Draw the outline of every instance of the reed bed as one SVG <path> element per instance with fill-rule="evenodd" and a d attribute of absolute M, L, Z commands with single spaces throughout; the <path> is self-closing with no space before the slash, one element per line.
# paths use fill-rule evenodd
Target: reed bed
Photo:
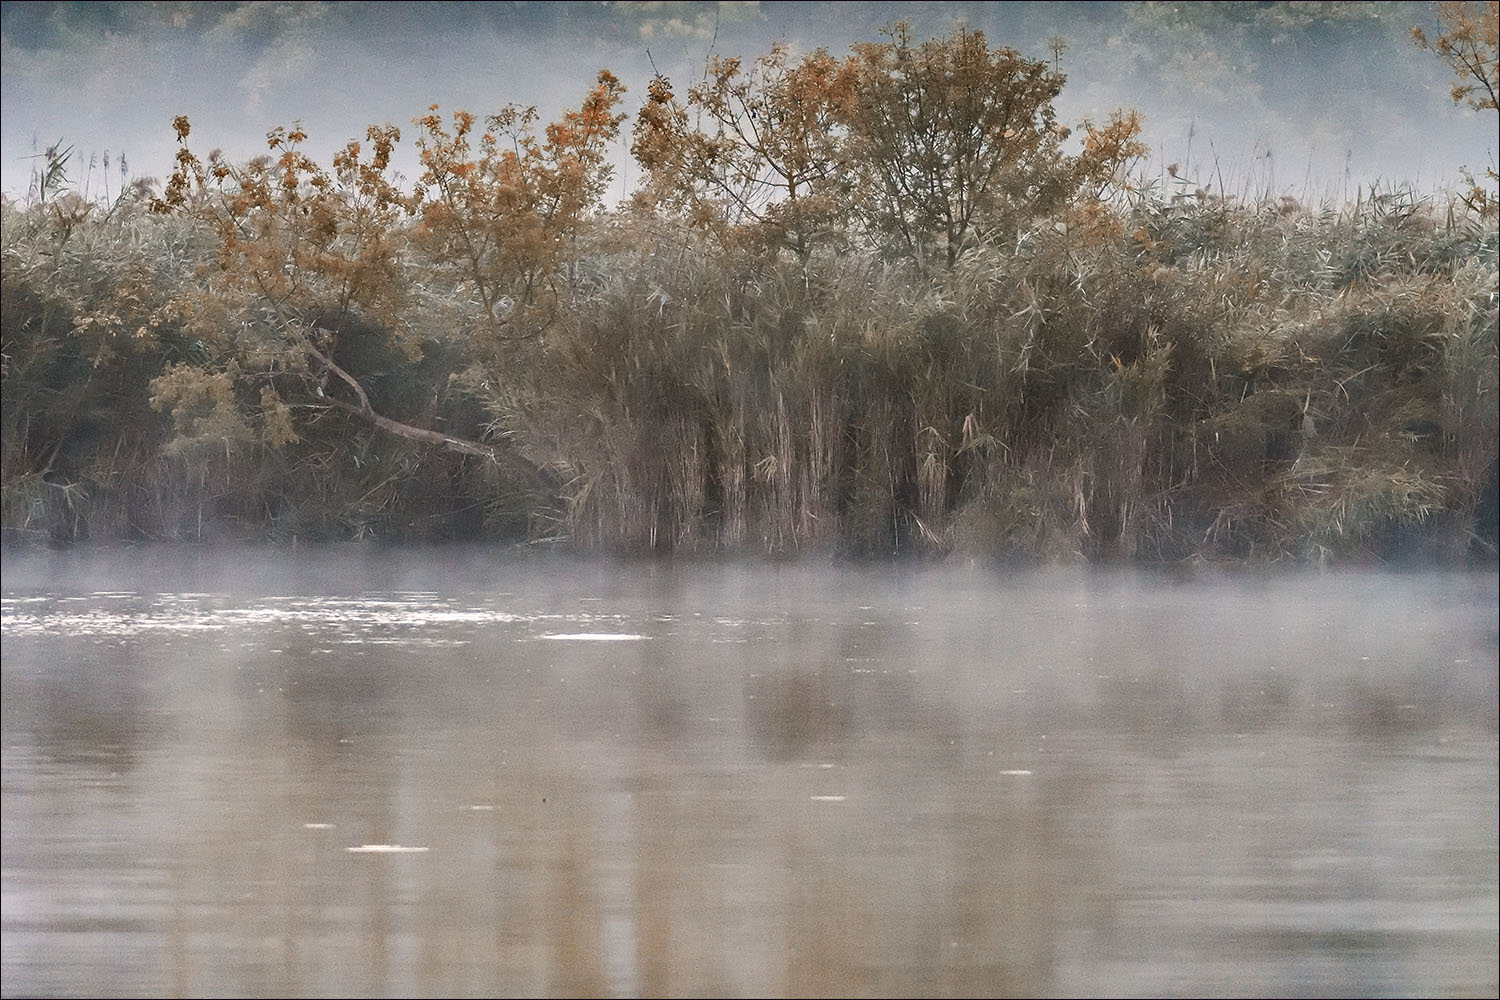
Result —
<path fill-rule="evenodd" d="M 537 475 L 389 437 L 335 409 L 287 409 L 285 433 L 274 432 L 275 397 L 252 397 L 171 305 L 212 251 L 212 239 L 186 222 L 129 206 L 66 213 L 53 202 L 4 208 L 3 528 L 11 541 L 504 538 L 609 552 L 1152 562 L 1238 560 L 1307 563 L 1492 557 L 1497 413 L 1497 226 L 1448 202 L 1395 190 L 1324 208 L 1148 193 L 1120 206 L 1117 232 L 1106 236 L 1047 223 L 1025 231 L 979 233 L 947 269 L 931 274 L 872 250 L 822 249 L 805 257 L 724 246 L 660 218 L 625 212 L 597 218 L 579 237 L 558 286 L 556 317 L 539 336 L 503 345 L 432 333 L 416 358 L 370 337 L 357 366 L 383 413 L 505 446 Z M 155 381 L 187 364 L 195 373 L 193 405 L 162 413 L 151 405 Z M 433 314 L 462 317 L 462 302 Z"/>

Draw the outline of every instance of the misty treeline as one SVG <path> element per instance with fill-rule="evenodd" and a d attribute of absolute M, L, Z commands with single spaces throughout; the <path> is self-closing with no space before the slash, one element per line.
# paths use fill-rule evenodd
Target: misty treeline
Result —
<path fill-rule="evenodd" d="M 555 123 L 512 105 L 486 117 L 431 108 L 408 129 L 377 125 L 323 164 L 308 156 L 300 127 L 271 130 L 267 155 L 243 164 L 195 151 L 190 121 L 175 120 L 180 152 L 165 184 L 137 181 L 112 201 L 86 200 L 69 184 L 67 152 L 50 150 L 32 199 L 3 206 L 3 524 L 9 541 L 451 539 L 550 541 L 608 552 L 968 556 L 1024 559 L 1341 561 L 1491 552 L 1497 426 L 1497 226 L 1483 181 L 1443 199 L 1396 188 L 1317 208 L 1272 195 L 1248 202 L 1169 172 L 1156 184 L 1140 178 L 1139 120 L 1129 111 L 1070 126 L 1056 120 L 1061 43 L 1042 61 L 990 45 L 977 30 L 919 42 L 900 24 L 844 57 L 776 48 L 752 61 L 716 57 L 688 89 L 656 77 L 631 118 L 623 86 L 607 72 Z M 628 202 L 605 209 L 611 150 L 627 139 L 641 183 Z M 414 180 L 391 167 L 403 142 L 421 158 Z"/>

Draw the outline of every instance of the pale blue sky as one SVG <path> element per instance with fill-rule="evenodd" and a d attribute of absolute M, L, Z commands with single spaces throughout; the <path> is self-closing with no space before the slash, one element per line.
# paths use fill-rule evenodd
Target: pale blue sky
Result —
<path fill-rule="evenodd" d="M 681 85 L 696 76 L 710 52 L 754 58 L 776 41 L 843 54 L 856 41 L 877 39 L 880 26 L 905 17 L 919 39 L 945 34 L 962 21 L 985 31 L 991 44 L 1046 59 L 1052 35 L 1069 42 L 1061 64 L 1070 79 L 1057 106 L 1062 119 L 1101 118 L 1122 105 L 1141 110 L 1159 166 L 1176 161 L 1205 181 L 1221 173 L 1230 193 L 1288 192 L 1314 200 L 1377 179 L 1430 191 L 1452 182 L 1461 163 L 1480 169 L 1495 161 L 1496 117 L 1451 105 L 1447 67 L 1409 42 L 1411 25 L 1434 26 L 1431 3 L 533 3 L 5 3 L 3 7 L 0 185 L 8 196 L 24 195 L 34 153 L 60 140 L 75 147 L 76 178 L 96 159 L 90 183 L 96 194 L 104 185 L 103 154 L 110 155 L 109 185 L 119 189 L 118 156 L 125 153 L 132 175 L 163 176 L 170 168 L 173 116 L 190 115 L 197 151 L 219 147 L 236 160 L 262 153 L 267 129 L 300 120 L 311 134 L 310 151 L 322 158 L 373 123 L 407 127 L 431 104 L 486 113 L 506 103 L 537 104 L 546 117 L 578 102 L 600 68 L 610 68 L 629 86 L 625 110 L 636 111 L 654 64 Z M 624 140 L 615 194 L 631 182 Z"/>

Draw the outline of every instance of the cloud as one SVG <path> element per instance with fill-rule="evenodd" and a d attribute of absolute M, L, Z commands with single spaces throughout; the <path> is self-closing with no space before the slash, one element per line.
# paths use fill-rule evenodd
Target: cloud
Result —
<path fill-rule="evenodd" d="M 224 4 L 225 12 L 204 34 L 205 42 L 218 53 L 232 61 L 236 55 L 250 57 L 238 80 L 244 111 L 251 116 L 259 119 L 274 110 L 273 99 L 284 89 L 311 84 L 320 51 L 324 49 L 322 34 L 330 26 L 329 5 L 324 3 L 254 3 L 240 6 Z"/>
<path fill-rule="evenodd" d="M 759 2 L 690 3 L 643 2 L 639 3 L 621 3 L 612 5 L 622 18 L 636 23 L 636 32 L 641 39 L 648 40 L 659 38 L 680 39 L 713 40 L 725 25 L 743 24 L 755 20 L 760 14 Z"/>

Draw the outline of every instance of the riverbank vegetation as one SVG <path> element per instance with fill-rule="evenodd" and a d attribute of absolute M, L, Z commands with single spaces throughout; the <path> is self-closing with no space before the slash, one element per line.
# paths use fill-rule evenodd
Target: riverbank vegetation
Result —
<path fill-rule="evenodd" d="M 66 152 L 51 150 L 33 199 L 3 206 L 3 527 L 10 542 L 505 539 L 626 553 L 896 556 L 1053 560 L 1336 562 L 1494 555 L 1497 422 L 1497 231 L 1491 178 L 1444 197 L 1398 188 L 1363 191 L 1348 205 L 1225 196 L 1221 178 L 1140 177 L 1139 121 L 1129 112 L 1070 126 L 1055 120 L 1059 58 L 1034 62 L 971 31 L 918 43 L 899 25 L 845 58 L 774 50 L 754 62 L 719 58 L 687 92 L 658 77 L 631 120 L 620 83 L 603 72 L 575 109 L 549 125 L 513 106 L 484 118 L 432 108 L 414 122 L 422 174 L 408 183 L 390 167 L 402 131 L 378 126 L 323 165 L 306 155 L 299 127 L 273 129 L 266 157 L 244 164 L 194 152 L 187 119 L 173 175 L 101 202 L 68 189 Z M 607 211 L 600 204 L 623 132 L 645 177 L 632 200 Z"/>

